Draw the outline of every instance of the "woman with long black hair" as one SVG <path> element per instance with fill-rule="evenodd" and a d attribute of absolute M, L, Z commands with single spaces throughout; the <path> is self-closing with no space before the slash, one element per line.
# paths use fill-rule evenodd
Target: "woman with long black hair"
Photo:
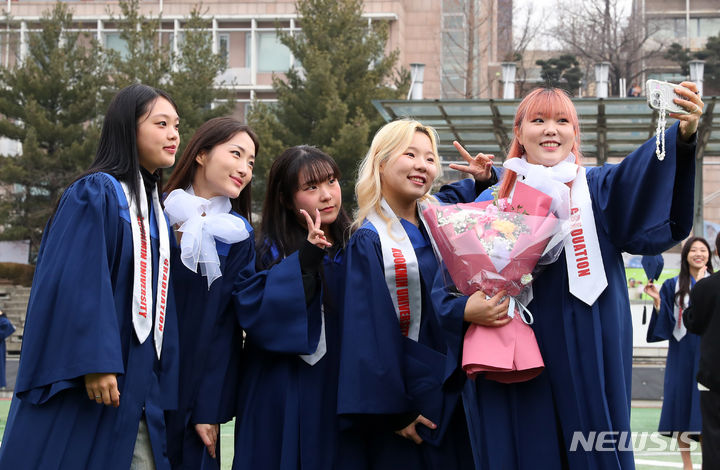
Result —
<path fill-rule="evenodd" d="M 160 207 L 157 170 L 173 165 L 179 140 L 179 119 L 174 102 L 164 91 L 136 83 L 120 91 L 113 99 L 106 114 L 96 157 L 90 168 L 66 189 L 43 235 L 26 320 L 23 345 L 15 391 L 0 451 L 0 468 L 85 469 L 121 470 L 134 469 L 170 469 L 165 450 L 164 410 L 176 407 L 178 358 L 177 325 L 172 290 L 169 283 L 169 226 Z"/>

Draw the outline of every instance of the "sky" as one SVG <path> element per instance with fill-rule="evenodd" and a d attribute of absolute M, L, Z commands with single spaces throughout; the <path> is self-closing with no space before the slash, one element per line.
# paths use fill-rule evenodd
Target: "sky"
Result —
<path fill-rule="evenodd" d="M 555 25 L 554 21 L 556 17 L 553 13 L 558 10 L 558 0 L 513 0 L 514 16 L 513 25 L 515 29 L 514 34 L 517 37 L 523 33 L 520 29 L 524 26 L 528 8 L 532 8 L 531 24 L 543 24 L 542 30 L 547 31 L 551 29 Z M 561 48 L 560 44 L 551 37 L 539 33 L 536 38 L 530 44 L 529 49 L 541 49 L 552 50 Z M 625 13 L 629 14 L 632 3 L 632 0 L 614 0 Z"/>

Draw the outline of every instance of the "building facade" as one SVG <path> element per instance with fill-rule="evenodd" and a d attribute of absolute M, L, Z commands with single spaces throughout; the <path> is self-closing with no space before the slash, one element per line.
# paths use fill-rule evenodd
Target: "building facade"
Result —
<path fill-rule="evenodd" d="M 399 64 L 409 69 L 411 63 L 425 64 L 423 90 L 425 98 L 493 97 L 499 92 L 499 64 L 512 46 L 512 0 L 395 0 L 391 1 L 364 1 L 364 15 L 371 27 L 374 22 L 387 21 L 390 27 L 388 50 L 399 50 Z M 286 71 L 295 63 L 290 51 L 277 40 L 277 26 L 284 31 L 299 32 L 302 27 L 297 17 L 293 0 L 252 1 L 204 0 L 202 6 L 205 16 L 212 19 L 211 32 L 216 51 L 226 58 L 227 70 L 217 81 L 236 90 L 241 113 L 253 99 L 273 100 L 272 76 Z M 0 64 L 11 67 L 27 53 L 27 36 L 38 29 L 37 22 L 41 15 L 52 8 L 53 1 L 6 0 L 4 28 L 0 29 Z M 122 52 L 124 46 L 115 22 L 120 13 L 117 2 L 84 0 L 69 2 L 77 28 L 94 36 L 104 47 Z M 185 22 L 198 2 L 183 0 L 141 1 L 141 13 L 148 18 L 160 18 L 159 36 L 177 50 Z"/>

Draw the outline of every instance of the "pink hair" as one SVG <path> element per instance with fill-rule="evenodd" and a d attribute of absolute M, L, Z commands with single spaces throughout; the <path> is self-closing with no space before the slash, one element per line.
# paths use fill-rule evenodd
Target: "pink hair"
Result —
<path fill-rule="evenodd" d="M 517 139 L 523 121 L 532 119 L 537 116 L 563 116 L 569 120 L 573 127 L 576 137 L 571 150 L 576 157 L 576 164 L 581 164 L 579 121 L 576 110 L 570 98 L 564 90 L 557 88 L 535 88 L 520 103 L 516 112 L 514 123 L 514 136 L 508 151 L 507 159 L 521 157 L 524 153 L 524 149 Z M 510 170 L 506 170 L 499 189 L 499 197 L 507 197 L 514 186 L 518 175 Z"/>

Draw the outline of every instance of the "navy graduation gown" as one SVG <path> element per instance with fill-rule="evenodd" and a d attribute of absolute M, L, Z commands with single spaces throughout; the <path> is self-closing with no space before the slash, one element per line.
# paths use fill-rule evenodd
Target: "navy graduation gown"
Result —
<path fill-rule="evenodd" d="M 255 256 L 253 229 L 247 221 L 235 212 L 231 213 L 242 219 L 250 235 L 247 239 L 231 245 L 215 240 L 222 276 L 214 281 L 208 290 L 207 278 L 200 273 L 192 272 L 181 262 L 179 246 L 173 246 L 171 266 L 177 307 L 180 344 L 180 384 L 178 410 L 167 412 L 168 454 L 173 469 L 184 469 L 191 470 L 220 468 L 220 442 L 218 438 L 215 460 L 210 456 L 194 428 L 195 424 L 211 424 L 228 422 L 235 414 L 235 405 L 242 348 L 242 331 L 237 324 L 232 297 L 232 292 L 236 275 L 241 272 L 254 272 Z"/>
<path fill-rule="evenodd" d="M 140 345 L 131 321 L 133 282 L 133 247 L 128 206 L 119 183 L 108 175 L 97 173 L 81 178 L 66 190 L 54 216 L 46 228 L 41 245 L 28 308 L 18 376 L 0 452 L 0 468 L 84 469 L 126 470 L 130 467 L 140 419 L 146 418 L 157 470 L 170 469 L 166 454 L 163 411 L 177 405 L 177 327 L 172 287 L 169 292 L 161 360 L 157 358 L 152 334 Z M 84 374 L 116 372 L 120 394 L 120 408 L 98 404 L 88 399 L 84 384 Z M 152 256 L 156 267 L 158 256 L 158 228 L 151 210 L 150 223 Z M 157 269 L 153 269 L 153 292 L 157 283 Z"/>
<path fill-rule="evenodd" d="M 674 337 L 672 333 L 676 323 L 674 316 L 674 304 L 676 284 L 678 280 L 677 276 L 665 281 L 660 289 L 661 304 L 659 312 L 654 309 L 648 326 L 647 337 L 647 342 L 654 342 L 668 340 L 668 351 L 665 371 L 662 409 L 658 428 L 659 432 L 665 435 L 670 435 L 675 432 L 690 432 L 700 434 L 702 427 L 702 420 L 700 408 L 700 393 L 698 389 L 696 377 L 699 369 L 700 351 L 700 336 L 689 332 L 679 341 Z M 695 281 L 691 277 L 691 284 L 695 285 Z"/>
<path fill-rule="evenodd" d="M 332 259 L 326 255 L 322 264 L 322 290 L 310 302 L 306 302 L 298 254 L 293 254 L 267 270 L 250 277 L 241 275 L 237 284 L 235 299 L 241 324 L 245 325 L 247 331 L 235 429 L 235 451 L 233 469 L 296 470 L 328 470 L 344 467 L 335 465 L 339 443 L 336 409 L 340 330 L 339 308 L 344 286 L 344 256 L 339 250 Z M 321 324 L 321 305 L 324 309 L 327 353 L 312 367 L 297 355 L 315 352 L 318 344 Z"/>
<path fill-rule="evenodd" d="M 558 438 L 559 433 L 551 387 L 547 373 L 543 372 L 531 381 L 508 384 L 488 380 L 481 376 L 466 380 L 462 393 L 476 470 L 513 469 L 554 470 L 564 468 L 562 447 Z M 465 379 L 465 372 L 460 369 L 464 334 L 468 324 L 464 323 L 464 310 L 468 297 L 448 292 L 446 285 L 450 277 L 442 264 L 444 273 L 439 270 L 434 282 L 432 298 L 441 324 L 445 330 L 454 334 L 448 335 L 449 355 L 456 363 L 460 373 Z"/>
<path fill-rule="evenodd" d="M 570 469 L 634 469 L 630 429 L 632 342 L 632 327 L 622 252 L 640 255 L 652 255 L 665 251 L 685 238 L 692 228 L 694 179 L 694 144 L 678 143 L 678 124 L 666 131 L 666 155 L 663 162 L 655 158 L 655 138 L 649 140 L 621 162 L 587 170 L 587 178 L 608 286 L 593 305 L 589 306 L 570 294 L 564 253 L 538 276 L 533 285 L 534 299 L 528 306 L 536 318 L 533 327 L 546 367 L 545 371 L 550 381 L 564 454 Z M 601 432 L 615 432 L 604 439 L 615 440 L 616 446 L 602 442 L 603 451 L 596 450 L 598 441 L 592 441 L 592 450 L 585 450 L 581 443 Z M 487 191 L 477 199 L 489 199 L 491 192 Z M 539 440 L 554 436 L 540 435 Z"/>
<path fill-rule="evenodd" d="M 5 340 L 16 330 L 6 315 L 0 315 L 0 387 L 4 387 L 7 385 L 6 378 L 6 345 Z"/>
<path fill-rule="evenodd" d="M 472 468 L 472 457 L 458 387 L 446 386 L 455 367 L 448 368 L 446 332 L 440 328 L 430 297 L 431 285 L 437 270 L 437 262 L 426 232 L 406 221 L 401 220 L 416 253 L 421 274 L 422 302 L 421 326 L 417 342 L 402 336 L 394 307 L 385 281 L 380 240 L 374 227 L 367 222 L 352 236 L 347 249 L 347 274 L 343 321 L 342 348 L 338 397 L 338 412 L 355 435 L 359 451 L 351 468 L 374 469 L 416 468 L 423 469 L 445 469 Z M 437 424 L 439 429 L 431 430 L 422 425 L 416 426 L 424 441 L 420 446 L 394 433 L 407 424 L 420 413 Z M 403 422 L 387 423 L 388 419 L 403 415 L 410 417 Z"/>

